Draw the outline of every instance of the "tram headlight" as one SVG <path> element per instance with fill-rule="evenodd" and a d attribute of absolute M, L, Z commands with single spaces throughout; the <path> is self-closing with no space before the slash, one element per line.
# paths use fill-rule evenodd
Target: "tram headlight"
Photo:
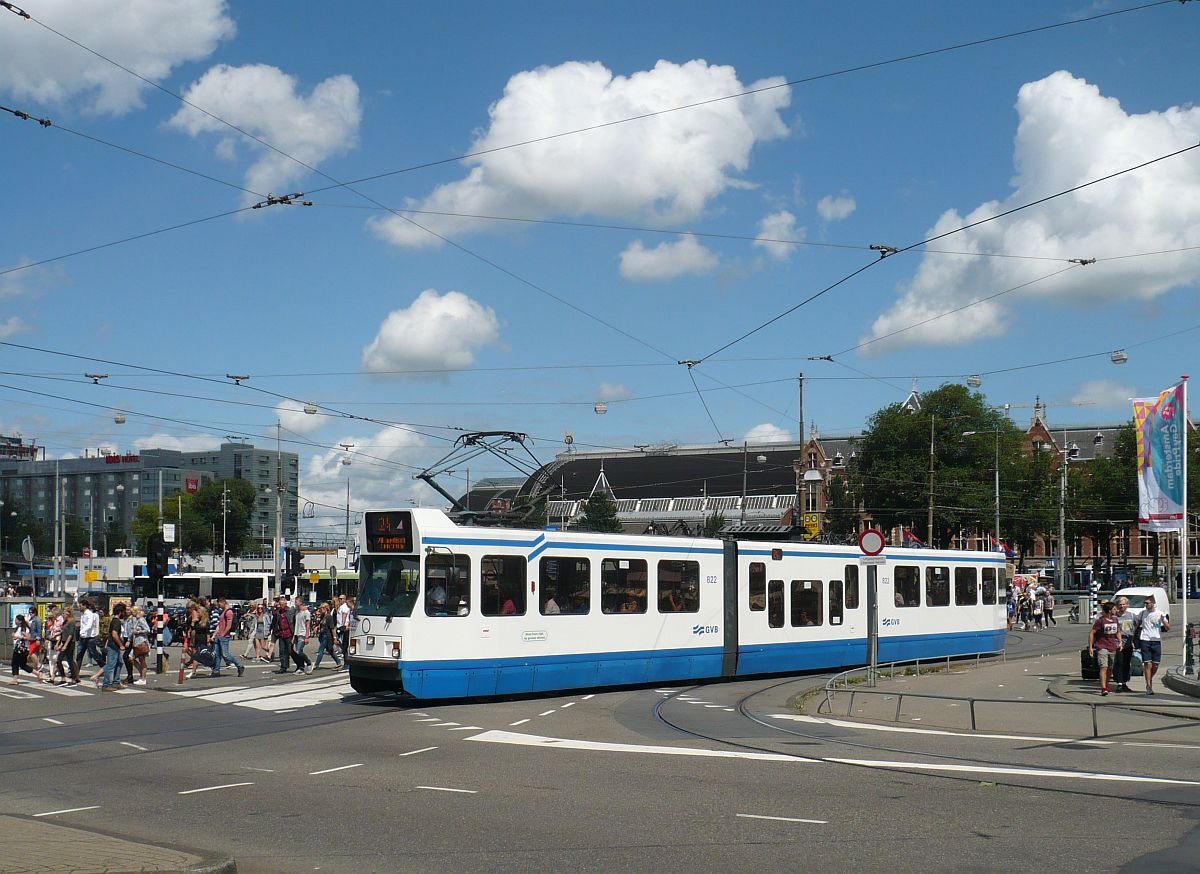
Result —
<path fill-rule="evenodd" d="M 349 654 L 357 654 L 357 638 L 352 637 L 349 642 Z"/>
<path fill-rule="evenodd" d="M 375 645 L 375 636 L 367 636 L 366 640 L 366 644 L 369 649 Z"/>
<path fill-rule="evenodd" d="M 402 644 L 400 640 L 396 640 L 391 643 L 391 654 L 392 658 L 397 659 L 401 658 Z"/>

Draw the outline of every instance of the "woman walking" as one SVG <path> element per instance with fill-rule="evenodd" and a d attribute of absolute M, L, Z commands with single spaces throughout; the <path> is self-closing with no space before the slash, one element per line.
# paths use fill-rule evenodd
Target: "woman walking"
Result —
<path fill-rule="evenodd" d="M 34 673 L 29 664 L 29 647 L 31 639 L 31 633 L 28 621 L 25 616 L 19 614 L 16 618 L 16 625 L 13 631 L 13 650 L 11 658 L 11 669 L 12 677 L 10 685 L 19 685 L 18 674 L 22 670 L 30 674 Z"/>
<path fill-rule="evenodd" d="M 79 635 L 79 622 L 74 617 L 72 609 L 66 608 L 62 614 L 63 621 L 60 631 L 55 662 L 59 676 L 58 683 L 75 686 L 79 684 L 79 675 L 78 664 L 75 659 L 76 645 Z M 68 672 L 70 678 L 68 683 Z"/>
<path fill-rule="evenodd" d="M 127 636 L 131 642 L 128 651 L 126 662 L 128 667 L 131 660 L 138 670 L 139 678 L 133 681 L 130 671 L 130 682 L 135 685 L 146 685 L 147 659 L 150 649 L 149 641 L 150 627 L 144 616 L 143 609 L 134 606 L 130 619 L 127 623 Z"/>
<path fill-rule="evenodd" d="M 271 662 L 270 642 L 271 617 L 261 602 L 255 606 L 254 611 L 250 614 L 251 620 L 250 632 L 254 648 L 254 657 L 256 661 Z"/>

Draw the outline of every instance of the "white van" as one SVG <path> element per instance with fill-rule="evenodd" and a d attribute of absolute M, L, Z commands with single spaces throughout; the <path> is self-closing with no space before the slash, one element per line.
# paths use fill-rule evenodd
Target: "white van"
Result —
<path fill-rule="evenodd" d="M 1143 609 L 1146 597 L 1150 596 L 1154 597 L 1157 609 L 1169 616 L 1171 605 L 1166 590 L 1160 587 L 1144 586 L 1132 586 L 1118 590 L 1112 598 L 1123 597 L 1129 600 L 1130 609 L 1139 611 Z"/>

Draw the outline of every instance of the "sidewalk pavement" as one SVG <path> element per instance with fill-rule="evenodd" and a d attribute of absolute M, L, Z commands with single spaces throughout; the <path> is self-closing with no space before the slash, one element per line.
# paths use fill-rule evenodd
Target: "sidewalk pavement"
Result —
<path fill-rule="evenodd" d="M 1010 657 L 1004 660 L 945 662 L 908 666 L 881 670 L 881 678 L 875 688 L 867 687 L 864 676 L 831 696 L 827 706 L 825 692 L 806 699 L 802 708 L 813 713 L 820 704 L 822 713 L 883 723 L 920 724 L 963 730 L 1036 734 L 1050 732 L 1080 737 L 1155 729 L 1157 738 L 1174 731 L 1193 740 L 1200 715 L 1200 700 L 1163 685 L 1164 672 L 1181 662 L 1178 632 L 1167 637 L 1163 665 L 1156 679 L 1154 697 L 1145 695 L 1142 676 L 1131 677 L 1131 692 L 1101 696 L 1098 682 L 1081 680 L 1079 649 L 1086 644 L 1086 625 L 1048 631 L 1063 639 L 1062 648 L 1034 656 Z M 1164 717 L 1179 724 L 1177 730 L 1164 725 Z"/>
<path fill-rule="evenodd" d="M 0 863 L 7 874 L 126 874 L 130 872 L 145 872 L 201 874 L 236 874 L 237 866 L 232 860 L 212 860 L 186 851 L 129 840 L 28 817 L 0 815 Z"/>

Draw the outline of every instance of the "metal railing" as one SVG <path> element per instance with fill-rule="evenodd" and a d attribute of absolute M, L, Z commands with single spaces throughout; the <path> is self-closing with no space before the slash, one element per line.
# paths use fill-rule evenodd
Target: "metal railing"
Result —
<path fill-rule="evenodd" d="M 839 694 L 846 694 L 849 698 L 845 715 L 852 716 L 856 696 L 874 696 L 895 697 L 896 701 L 892 722 L 899 722 L 902 713 L 905 697 L 968 703 L 971 731 L 978 730 L 977 704 L 1004 704 L 1010 711 L 1013 706 L 1030 705 L 1044 707 L 1085 707 L 1091 710 L 1092 738 L 1099 738 L 1098 721 L 1098 702 L 1081 702 L 1066 700 L 1026 700 L 944 695 L 872 688 L 864 689 L 853 688 L 852 675 L 868 672 L 868 667 L 856 667 L 834 676 L 826 684 L 824 690 L 825 696 L 817 711 L 834 715 L 834 701 Z M 1005 652 L 986 652 L 934 659 L 921 659 L 888 663 L 877 668 L 877 675 L 888 679 L 897 676 L 896 668 L 915 668 L 915 675 L 920 676 L 921 665 L 945 665 L 936 670 L 949 669 L 952 663 L 973 660 L 977 666 L 984 659 L 1006 661 Z"/>

